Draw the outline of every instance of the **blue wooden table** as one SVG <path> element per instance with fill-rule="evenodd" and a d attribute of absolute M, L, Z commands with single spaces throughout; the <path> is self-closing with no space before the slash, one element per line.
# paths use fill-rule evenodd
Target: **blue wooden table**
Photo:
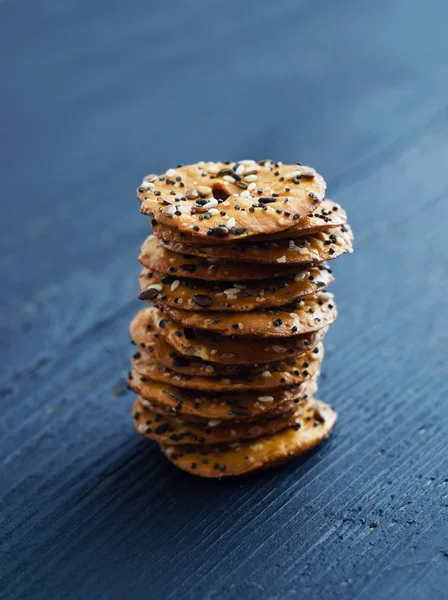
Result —
<path fill-rule="evenodd" d="M 448 423 L 447 386 L 448 304 L 448 72 L 447 5 L 445 0 L 334 0 L 219 1 L 1 0 L 0 5 L 1 127 L 1 280 L 0 597 L 10 599 L 290 599 L 448 599 Z M 137 308 L 137 251 L 149 228 L 133 192 L 143 175 L 184 162 L 268 157 L 313 165 L 327 177 L 329 196 L 345 206 L 356 236 L 356 252 L 334 265 L 340 318 L 329 334 L 319 397 L 334 404 L 340 416 L 334 436 L 304 459 L 251 477 L 218 482 L 196 479 L 167 464 L 156 447 L 135 435 L 130 416 L 132 397 L 124 386 L 130 352 L 128 322 Z"/>

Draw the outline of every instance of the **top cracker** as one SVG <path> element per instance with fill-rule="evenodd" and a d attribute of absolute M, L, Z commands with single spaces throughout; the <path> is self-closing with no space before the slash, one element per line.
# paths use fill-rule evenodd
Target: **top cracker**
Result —
<path fill-rule="evenodd" d="M 161 176 L 153 174 L 146 176 L 136 193 L 141 203 L 141 213 L 149 215 L 158 222 L 203 238 L 208 237 L 220 238 L 224 243 L 254 235 L 271 234 L 290 228 L 298 219 L 312 213 L 325 198 L 326 182 L 314 169 L 300 165 L 284 165 L 280 162 L 244 160 L 237 162 L 201 162 L 168 170 Z"/>

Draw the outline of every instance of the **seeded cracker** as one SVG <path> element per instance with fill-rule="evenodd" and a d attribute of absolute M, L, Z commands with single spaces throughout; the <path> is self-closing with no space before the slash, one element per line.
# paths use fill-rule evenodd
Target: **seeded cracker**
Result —
<path fill-rule="evenodd" d="M 284 409 L 284 405 L 290 403 L 306 394 L 310 395 L 315 389 L 315 381 L 311 379 L 296 385 L 269 390 L 236 392 L 205 392 L 174 387 L 168 384 L 162 384 L 143 377 L 134 369 L 129 373 L 128 386 L 143 399 L 148 401 L 152 407 L 156 406 L 161 407 L 167 414 L 176 415 L 182 415 L 204 419 L 233 420 L 251 420 L 265 414 L 280 414 Z"/>
<path fill-rule="evenodd" d="M 229 375 L 218 377 L 210 377 L 210 374 L 202 376 L 179 373 L 165 366 L 157 360 L 153 353 L 149 354 L 139 351 L 134 354 L 132 361 L 133 368 L 138 372 L 140 376 L 161 383 L 166 383 L 180 388 L 193 389 L 203 391 L 227 392 L 234 391 L 275 389 L 275 388 L 298 384 L 319 374 L 324 353 L 322 344 L 319 344 L 317 353 L 309 351 L 305 353 L 298 359 L 290 359 L 290 363 L 282 363 L 282 368 L 277 366 L 254 373 L 250 371 L 235 375 Z"/>
<path fill-rule="evenodd" d="M 254 269 L 252 264 L 248 264 L 241 262 L 237 263 L 223 260 L 203 258 L 175 253 L 163 247 L 155 236 L 149 236 L 143 244 L 138 258 L 141 264 L 150 271 L 154 270 L 169 275 L 185 278 L 194 278 L 207 281 L 226 281 L 259 280 L 285 276 L 296 273 L 298 269 L 296 265 L 264 265 L 262 269 Z"/>
<path fill-rule="evenodd" d="M 246 241 L 270 241 L 285 238 L 294 238 L 300 236 L 316 233 L 319 231 L 345 224 L 347 220 L 346 212 L 339 205 L 332 201 L 325 199 L 311 214 L 294 220 L 294 225 L 288 229 L 269 235 L 258 235 L 246 237 Z M 204 245 L 204 239 L 192 233 L 186 233 L 158 222 L 153 219 L 151 224 L 158 238 L 165 241 Z M 209 236 L 206 241 L 206 245 L 222 245 L 234 241 L 234 238 L 216 238 Z"/>
<path fill-rule="evenodd" d="M 311 235 L 289 239 L 285 239 L 268 242 L 243 242 L 222 246 L 201 246 L 159 241 L 162 245 L 170 250 L 183 254 L 190 254 L 204 258 L 268 264 L 295 264 L 318 263 L 337 258 L 343 254 L 352 252 L 353 235 L 349 226 L 345 225 L 337 228 L 333 228 Z"/>
<path fill-rule="evenodd" d="M 157 413 L 144 406 L 141 399 L 138 395 L 133 406 L 134 424 L 138 432 L 144 437 L 155 440 L 161 445 L 213 445 L 230 444 L 240 441 L 255 439 L 261 436 L 270 435 L 290 427 L 297 427 L 301 416 L 315 402 L 305 398 L 294 404 L 294 408 L 280 415 L 252 422 L 230 423 L 213 420 L 202 423 L 185 421 L 179 418 Z"/>
<path fill-rule="evenodd" d="M 233 163 L 200 163 L 168 170 L 164 175 L 147 175 L 136 192 L 141 204 L 141 212 L 147 214 L 157 222 L 204 238 L 239 239 L 252 235 L 276 233 L 292 226 L 296 220 L 313 212 L 324 199 L 326 187 L 324 179 L 313 169 L 300 165 L 285 165 L 268 161 L 260 164 L 250 160 Z"/>
<path fill-rule="evenodd" d="M 256 440 L 232 444 L 223 447 L 179 446 L 167 445 L 161 447 L 166 457 L 178 467 L 193 474 L 212 478 L 246 474 L 262 469 L 279 465 L 310 450 L 322 441 L 329 434 L 335 423 L 337 416 L 336 412 L 327 404 L 314 400 L 307 407 L 298 417 L 295 424 L 275 434 L 261 437 Z"/>
<path fill-rule="evenodd" d="M 139 296 L 140 300 L 152 300 L 159 305 L 200 313 L 202 311 L 225 311 L 229 312 L 250 311 L 287 305 L 303 297 L 318 293 L 326 288 L 334 280 L 328 268 L 319 265 L 307 268 L 299 268 L 295 274 L 280 278 L 264 280 L 253 282 L 248 281 L 234 282 L 206 282 L 202 280 L 178 278 L 172 275 L 165 275 L 156 271 L 142 270 L 139 281 L 141 291 Z"/>

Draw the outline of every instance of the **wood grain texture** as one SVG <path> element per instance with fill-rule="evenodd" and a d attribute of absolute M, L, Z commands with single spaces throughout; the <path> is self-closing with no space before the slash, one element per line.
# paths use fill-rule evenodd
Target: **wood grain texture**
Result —
<path fill-rule="evenodd" d="M 0 597 L 9 598 L 288 599 L 445 599 L 448 581 L 448 500 L 447 405 L 448 283 L 447 76 L 446 3 L 439 0 L 318 1 L 226 2 L 203 0 L 164 3 L 57 0 L 5 0 L 0 3 L 2 198 L 0 273 L 3 281 L 0 380 Z M 129 415 L 133 397 L 124 391 L 129 354 L 127 324 L 137 308 L 137 251 L 148 230 L 147 218 L 140 216 L 133 190 L 144 173 L 202 159 L 268 157 L 311 164 L 326 176 L 331 197 L 346 208 L 356 236 L 356 253 L 336 262 L 333 286 L 341 315 L 329 334 L 319 397 L 334 404 L 341 415 L 334 435 L 314 453 L 283 468 L 238 480 L 218 482 L 194 479 L 166 463 L 155 446 L 136 437 Z"/>

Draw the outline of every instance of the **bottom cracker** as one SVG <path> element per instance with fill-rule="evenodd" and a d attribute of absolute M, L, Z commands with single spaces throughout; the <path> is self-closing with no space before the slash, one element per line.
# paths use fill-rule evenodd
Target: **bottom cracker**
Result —
<path fill-rule="evenodd" d="M 161 448 L 166 457 L 179 468 L 192 474 L 209 478 L 218 478 L 245 474 L 284 463 L 310 450 L 321 442 L 330 433 L 337 419 L 337 414 L 331 406 L 317 400 L 309 399 L 307 408 L 304 408 L 295 425 L 272 435 L 261 437 L 253 441 L 237 443 L 220 448 L 166 445 Z"/>

